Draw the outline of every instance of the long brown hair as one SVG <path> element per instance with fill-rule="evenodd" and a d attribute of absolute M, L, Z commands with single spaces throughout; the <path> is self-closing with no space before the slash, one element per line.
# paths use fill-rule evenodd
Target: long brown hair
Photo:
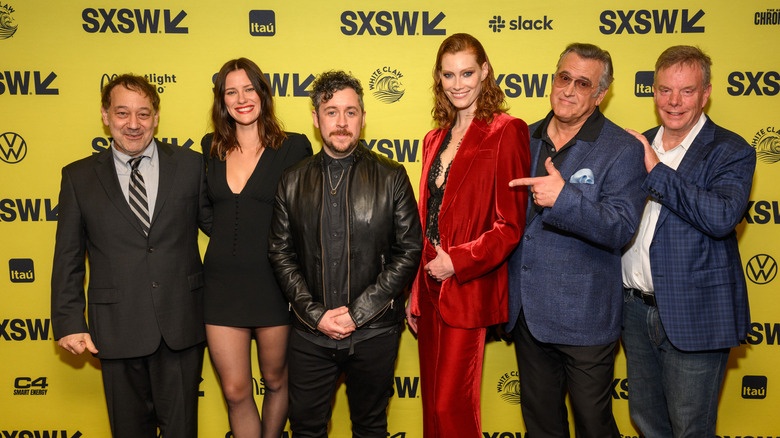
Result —
<path fill-rule="evenodd" d="M 210 155 L 222 159 L 232 150 L 240 147 L 236 137 L 236 122 L 230 115 L 224 100 L 227 75 L 233 71 L 244 70 L 253 86 L 261 101 L 260 118 L 257 124 L 259 136 L 263 146 L 275 149 L 279 148 L 286 135 L 275 115 L 271 86 L 261 70 L 255 63 L 246 58 L 237 58 L 224 64 L 217 75 L 213 89 L 214 95 L 212 110 L 212 121 L 214 128 L 214 133 Z"/>
<path fill-rule="evenodd" d="M 439 48 L 433 71 L 433 90 L 435 101 L 432 111 L 432 116 L 441 129 L 450 126 L 456 118 L 457 110 L 444 93 L 440 76 L 442 68 L 442 59 L 445 53 L 453 54 L 463 51 L 469 52 L 474 54 L 479 65 L 487 63 L 488 74 L 482 82 L 481 94 L 477 97 L 475 119 L 486 119 L 488 123 L 492 122 L 494 114 L 506 112 L 505 95 L 496 82 L 493 68 L 481 43 L 471 35 L 464 33 L 458 33 L 452 35 L 443 41 Z"/>

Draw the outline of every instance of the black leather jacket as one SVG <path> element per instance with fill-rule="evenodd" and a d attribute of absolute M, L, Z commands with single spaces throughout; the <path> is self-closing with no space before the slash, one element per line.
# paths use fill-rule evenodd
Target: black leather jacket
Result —
<path fill-rule="evenodd" d="M 354 163 L 346 183 L 348 216 L 348 254 L 349 313 L 358 328 L 378 328 L 400 323 L 404 317 L 404 290 L 417 272 L 422 250 L 421 225 L 412 187 L 403 165 L 368 150 L 360 143 L 355 151 Z M 324 313 L 330 308 L 324 301 L 323 290 L 322 205 L 325 194 L 323 184 L 324 178 L 323 151 L 285 170 L 277 190 L 269 240 L 269 257 L 277 278 L 296 316 L 296 326 L 304 326 L 314 332 Z"/>

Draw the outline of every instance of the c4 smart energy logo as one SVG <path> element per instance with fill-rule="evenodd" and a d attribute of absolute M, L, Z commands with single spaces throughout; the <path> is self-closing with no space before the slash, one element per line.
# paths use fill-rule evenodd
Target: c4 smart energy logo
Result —
<path fill-rule="evenodd" d="M 747 278 L 752 282 L 756 284 L 766 284 L 772 281 L 776 277 L 778 269 L 776 260 L 767 254 L 760 254 L 753 257 L 748 261 L 745 269 Z"/>
<path fill-rule="evenodd" d="M 776 127 L 771 126 L 760 130 L 754 135 L 751 144 L 756 151 L 757 159 L 762 162 L 769 164 L 777 163 L 780 159 L 780 135 L 778 132 Z"/>
<path fill-rule="evenodd" d="M 511 404 L 520 404 L 521 402 L 520 384 L 518 375 L 518 371 L 510 371 L 502 376 L 497 383 L 497 392 L 504 401 Z"/>
<path fill-rule="evenodd" d="M 27 151 L 27 146 L 26 142 L 19 134 L 11 132 L 6 132 L 0 135 L 0 160 L 6 163 L 13 164 L 20 162 L 25 158 Z"/>
<path fill-rule="evenodd" d="M 9 259 L 9 269 L 10 281 L 16 283 L 28 283 L 35 281 L 34 263 L 32 259 Z"/>
<path fill-rule="evenodd" d="M 14 379 L 14 390 L 13 395 L 46 395 L 48 391 L 47 377 L 18 377 Z"/>
<path fill-rule="evenodd" d="M 405 90 L 401 81 L 403 74 L 399 71 L 390 67 L 385 66 L 377 69 L 373 72 L 369 80 L 369 89 L 378 101 L 388 104 L 396 102 L 403 97 Z"/>
<path fill-rule="evenodd" d="M 14 24 L 14 20 L 11 14 L 13 14 L 14 10 L 8 3 L 4 5 L 0 2 L 0 40 L 7 39 L 13 36 L 17 30 L 18 26 Z"/>
<path fill-rule="evenodd" d="M 767 392 L 767 385 L 768 381 L 766 376 L 757 376 L 745 375 L 742 380 L 742 399 L 762 399 L 766 398 Z"/>
<path fill-rule="evenodd" d="M 273 10 L 251 10 L 249 13 L 249 31 L 251 36 L 274 36 L 276 32 L 275 13 Z"/>

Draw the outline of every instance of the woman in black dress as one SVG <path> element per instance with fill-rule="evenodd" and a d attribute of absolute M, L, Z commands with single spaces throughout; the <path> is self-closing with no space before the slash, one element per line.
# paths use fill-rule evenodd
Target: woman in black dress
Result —
<path fill-rule="evenodd" d="M 277 184 L 283 170 L 313 153 L 305 135 L 284 132 L 275 116 L 270 85 L 258 66 L 246 57 L 226 62 L 215 79 L 212 119 L 215 132 L 204 137 L 202 141 L 203 153 L 207 160 L 208 193 L 214 209 L 213 229 L 204 262 L 205 278 L 205 317 L 209 354 L 219 376 L 227 405 L 231 430 L 235 438 L 250 437 L 279 438 L 286 423 L 288 404 L 286 355 L 290 326 L 288 305 L 276 281 L 267 257 L 267 239 Z M 250 355 L 252 338 L 256 339 L 259 367 L 263 378 L 264 392 L 261 422 L 254 399 Z"/>

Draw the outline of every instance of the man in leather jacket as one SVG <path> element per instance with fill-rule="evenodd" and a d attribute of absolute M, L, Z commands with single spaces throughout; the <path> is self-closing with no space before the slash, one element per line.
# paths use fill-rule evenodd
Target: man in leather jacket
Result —
<path fill-rule="evenodd" d="M 286 170 L 278 186 L 269 241 L 269 256 L 279 282 L 295 315 L 288 359 L 289 369 L 290 422 L 294 437 L 326 437 L 332 402 L 340 375 L 344 373 L 354 437 L 387 436 L 387 406 L 393 391 L 393 375 L 404 314 L 404 290 L 417 272 L 422 248 L 421 226 L 411 184 L 404 168 L 396 162 L 370 151 L 358 141 L 365 122 L 361 85 L 356 78 L 341 71 L 323 73 L 312 85 L 313 119 L 323 138 L 322 151 Z"/>

